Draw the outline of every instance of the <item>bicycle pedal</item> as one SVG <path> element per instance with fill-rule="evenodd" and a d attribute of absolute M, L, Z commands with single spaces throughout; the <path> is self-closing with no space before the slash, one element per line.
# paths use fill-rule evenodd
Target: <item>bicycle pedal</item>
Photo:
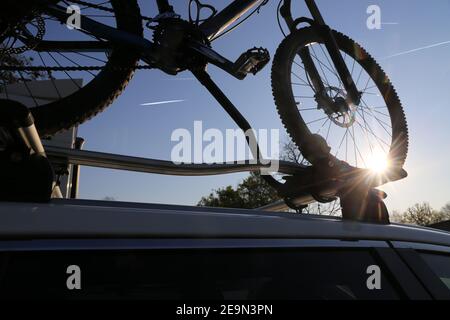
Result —
<path fill-rule="evenodd" d="M 235 73 L 239 75 L 243 78 L 248 74 L 251 73 L 255 75 L 260 71 L 267 65 L 270 60 L 270 55 L 268 50 L 263 48 L 258 48 L 249 49 L 249 50 L 245 52 L 238 58 L 234 64 Z"/>

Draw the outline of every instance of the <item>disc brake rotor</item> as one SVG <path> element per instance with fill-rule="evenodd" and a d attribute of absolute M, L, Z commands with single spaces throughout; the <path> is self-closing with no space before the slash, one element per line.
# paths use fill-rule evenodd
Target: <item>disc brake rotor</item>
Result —
<path fill-rule="evenodd" d="M 33 49 L 38 45 L 43 38 L 46 32 L 45 21 L 41 16 L 36 16 L 30 21 L 25 22 L 14 27 L 10 27 L 4 32 L 3 37 L 5 40 L 2 42 L 6 45 L 4 47 L 0 47 L 0 54 L 4 54 L 8 55 L 15 54 L 20 54 Z M 32 24 L 36 30 L 34 35 L 26 26 Z M 16 46 L 15 45 L 18 41 L 20 41 L 22 45 Z M 8 45 L 11 40 L 12 38 L 12 42 L 10 46 Z"/>
<path fill-rule="evenodd" d="M 331 97 L 334 102 L 333 108 L 327 107 L 323 107 L 323 108 L 331 121 L 338 126 L 344 128 L 348 128 L 352 126 L 355 122 L 356 118 L 356 114 L 358 106 L 351 104 L 347 103 L 347 93 L 342 89 L 334 87 L 327 87 L 327 94 Z"/>

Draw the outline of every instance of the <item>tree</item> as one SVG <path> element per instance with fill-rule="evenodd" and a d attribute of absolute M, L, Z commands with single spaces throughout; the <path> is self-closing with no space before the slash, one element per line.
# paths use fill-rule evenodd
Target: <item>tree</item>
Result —
<path fill-rule="evenodd" d="M 443 214 L 448 218 L 446 219 L 450 219 L 450 203 L 447 203 L 441 210 L 442 214 Z"/>
<path fill-rule="evenodd" d="M 240 183 L 236 189 L 230 186 L 216 190 L 208 196 L 202 198 L 198 204 L 199 206 L 220 207 L 253 209 L 267 205 L 281 199 L 273 188 L 262 178 L 260 173 L 251 173 L 250 176 Z M 305 210 L 308 214 L 336 215 L 340 215 L 340 204 L 338 200 L 328 204 L 321 204 L 317 203 L 309 205 Z M 294 142 L 290 141 L 284 144 L 281 159 L 305 165 L 309 165 L 306 159 L 302 156 Z"/>
<path fill-rule="evenodd" d="M 253 209 L 258 208 L 280 200 L 280 198 L 277 193 L 263 178 L 259 172 L 253 172 L 235 188 L 229 186 L 222 188 L 216 190 L 206 197 L 203 197 L 198 204 L 198 206 L 219 207 Z M 284 144 L 282 159 L 286 161 L 292 161 L 301 164 L 302 158 L 300 153 L 293 142 Z"/>
<path fill-rule="evenodd" d="M 253 172 L 238 185 L 236 189 L 230 186 L 216 190 L 208 196 L 202 198 L 197 206 L 220 207 L 254 209 L 274 202 L 280 199 L 278 196 L 276 191 L 268 185 L 259 172 Z"/>
<path fill-rule="evenodd" d="M 314 203 L 309 205 L 305 210 L 308 214 L 325 215 L 330 215 L 337 216 L 342 215 L 340 201 L 339 199 L 338 199 L 329 203 Z M 283 147 L 282 160 L 289 161 L 308 166 L 310 164 L 303 156 L 295 143 L 290 139 Z"/>
<path fill-rule="evenodd" d="M 294 162 L 298 164 L 308 165 L 308 163 L 304 157 L 302 155 L 295 143 L 291 140 L 290 140 L 283 145 L 283 151 L 281 157 L 282 160 Z"/>
<path fill-rule="evenodd" d="M 408 209 L 402 214 L 395 216 L 397 221 L 401 223 L 412 224 L 423 226 L 426 226 L 440 222 L 448 219 L 448 214 L 444 213 L 444 211 L 437 211 L 432 208 L 429 203 L 424 203 L 420 204 L 416 204 Z"/>
<path fill-rule="evenodd" d="M 12 71 L 0 71 L 0 80 L 2 85 L 13 84 L 19 82 L 36 80 L 44 77 L 43 73 L 39 71 L 24 71 L 20 72 Z M 21 66 L 23 67 L 27 66 L 31 66 L 34 58 L 18 54 L 12 54 L 4 52 L 6 46 L 0 43 L 0 61 L 1 65 L 8 66 Z"/>

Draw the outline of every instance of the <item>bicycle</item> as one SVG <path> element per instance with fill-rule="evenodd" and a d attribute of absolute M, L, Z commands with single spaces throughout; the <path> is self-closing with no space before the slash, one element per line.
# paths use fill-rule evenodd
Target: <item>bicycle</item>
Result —
<path fill-rule="evenodd" d="M 234 63 L 213 50 L 212 43 L 222 35 L 233 30 L 254 13 L 262 9 L 270 0 L 235 0 L 219 13 L 214 7 L 195 0 L 189 0 L 189 20 L 182 19 L 167 0 L 155 0 L 159 13 L 154 17 L 142 16 L 136 0 L 85 1 L 79 0 L 30 0 L 22 1 L 4 0 L 0 21 L 0 56 L 2 60 L 3 88 L 7 87 L 4 79 L 15 75 L 26 85 L 30 77 L 40 77 L 44 72 L 51 81 L 57 73 L 67 76 L 77 87 L 75 93 L 50 103 L 34 96 L 36 106 L 31 109 L 41 136 L 48 136 L 82 123 L 93 117 L 111 104 L 124 89 L 137 69 L 157 68 L 173 76 L 188 69 L 210 92 L 244 131 L 252 128 L 206 72 L 206 65 L 213 64 L 241 81 L 249 74 L 256 74 L 270 62 L 270 53 L 264 48 L 254 48 L 244 52 Z M 305 163 L 322 167 L 333 167 L 342 160 L 354 169 L 369 168 L 368 157 L 383 153 L 393 168 L 403 168 L 408 150 L 408 131 L 404 112 L 399 98 L 388 77 L 374 59 L 357 43 L 348 37 L 330 28 L 325 22 L 314 0 L 304 0 L 313 18 L 292 18 L 292 0 L 280 0 L 277 9 L 278 22 L 282 30 L 280 15 L 285 21 L 289 30 L 276 52 L 272 67 L 272 86 L 275 103 L 281 119 L 287 131 L 305 158 Z M 69 16 L 66 7 L 71 4 L 82 6 L 80 40 L 45 40 L 46 24 L 54 22 L 65 24 Z M 28 63 L 12 65 L 16 55 L 26 52 L 35 56 L 33 60 L 38 66 Z M 91 75 L 92 80 L 82 88 L 73 78 L 81 72 Z M 144 27 L 153 31 L 153 38 L 149 40 L 143 36 Z M 105 23 L 104 19 L 114 19 L 115 27 Z M 205 19 L 200 16 L 203 10 L 211 12 Z M 273 178 L 267 178 L 273 186 L 279 186 Z M 65 66 L 56 57 L 64 57 Z M 332 133 L 330 129 L 339 130 L 342 134 Z M 247 18 L 236 22 L 249 11 Z M 313 120 L 312 113 L 318 114 L 319 118 Z M 382 104 L 373 102 L 379 97 Z M 90 60 L 91 65 L 82 65 Z"/>

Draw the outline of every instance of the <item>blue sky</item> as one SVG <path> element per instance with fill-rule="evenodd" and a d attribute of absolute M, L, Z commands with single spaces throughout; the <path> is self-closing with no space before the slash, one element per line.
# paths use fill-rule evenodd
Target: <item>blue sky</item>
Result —
<path fill-rule="evenodd" d="M 449 90 L 450 86 L 450 43 L 394 57 L 389 56 L 414 49 L 450 40 L 450 0 L 425 1 L 421 0 L 370 1 L 360 0 L 316 0 L 328 24 L 359 42 L 372 54 L 390 77 L 402 101 L 407 117 L 410 133 L 410 150 L 405 168 L 409 173 L 409 177 L 403 181 L 394 183 L 383 188 L 389 193 L 388 206 L 391 210 L 403 210 L 416 202 L 429 201 L 434 208 L 439 208 L 450 200 L 450 172 L 448 168 L 450 128 Z M 82 125 L 78 134 L 86 139 L 85 149 L 161 159 L 170 159 L 171 148 L 175 145 L 170 139 L 173 130 L 180 128 L 192 129 L 195 120 L 202 120 L 205 128 L 235 128 L 234 124 L 210 95 L 186 71 L 175 78 L 156 70 L 138 72 L 125 91 L 111 107 L 94 119 Z M 200 198 L 217 188 L 239 183 L 247 174 L 238 174 L 210 177 L 172 177 L 82 167 L 80 197 L 90 199 L 101 199 L 107 196 L 123 201 L 182 204 L 196 204 Z M 285 134 L 273 103 L 270 82 L 270 65 L 255 77 L 250 75 L 245 81 L 239 81 L 210 65 L 209 70 L 212 76 L 255 128 L 279 128 Z M 267 47 L 273 56 L 282 37 L 276 23 L 276 6 L 278 1 L 271 0 L 268 5 L 237 30 L 214 43 L 213 47 L 219 52 L 232 60 L 251 47 L 257 46 Z M 367 7 L 373 4 L 380 5 L 383 22 L 398 23 L 383 25 L 382 30 L 370 30 L 366 28 Z M 166 100 L 186 100 L 180 103 L 142 107 L 142 103 Z M 144 15 L 153 15 L 155 11 L 153 1 L 141 1 Z M 294 12 L 299 16 L 307 13 L 303 1 L 295 1 Z M 187 1 L 172 1 L 177 10 L 185 16 Z M 224 7 L 229 1 L 206 1 L 219 8 Z"/>

